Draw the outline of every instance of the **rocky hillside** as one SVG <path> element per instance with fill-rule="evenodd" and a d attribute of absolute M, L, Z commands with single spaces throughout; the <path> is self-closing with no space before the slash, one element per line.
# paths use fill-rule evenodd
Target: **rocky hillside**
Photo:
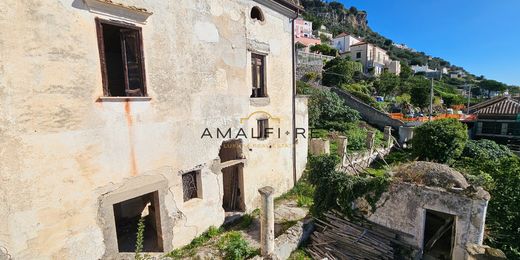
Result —
<path fill-rule="evenodd" d="M 369 27 L 367 18 L 368 14 L 364 11 L 359 10 L 355 7 L 346 7 L 341 3 L 333 1 L 331 2 L 325 2 L 322 0 L 299 0 L 305 9 L 304 18 L 313 22 L 313 29 L 319 29 L 321 25 L 325 25 L 329 31 L 335 35 L 344 32 L 352 34 L 363 38 L 367 41 L 387 50 L 392 59 L 399 60 L 408 65 L 423 65 L 427 64 L 432 68 L 448 67 L 454 69 L 463 69 L 449 63 L 449 62 L 441 58 L 435 57 L 429 60 L 430 57 L 424 52 L 415 52 L 408 50 L 400 49 L 392 45 L 393 41 L 385 37 L 374 31 Z"/>

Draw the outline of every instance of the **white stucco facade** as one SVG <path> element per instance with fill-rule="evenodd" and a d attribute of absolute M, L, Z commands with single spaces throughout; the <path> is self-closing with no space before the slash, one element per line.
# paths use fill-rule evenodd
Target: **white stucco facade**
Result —
<path fill-rule="evenodd" d="M 109 3 L 104 13 L 81 0 L 25 1 L 6 0 L 0 2 L 0 105 L 0 173 L 0 246 L 14 259 L 120 259 L 115 243 L 113 203 L 151 192 L 157 192 L 156 211 L 160 213 L 163 252 L 186 244 L 212 225 L 219 226 L 224 221 L 222 164 L 218 155 L 224 140 L 241 139 L 243 188 L 244 211 L 251 211 L 259 206 L 258 188 L 268 185 L 274 188 L 277 196 L 294 186 L 294 176 L 300 176 L 306 160 L 306 141 L 299 140 L 295 147 L 292 137 L 293 127 L 306 128 L 306 107 L 299 101 L 295 121 L 303 125 L 293 125 L 293 66 L 291 20 L 292 11 L 277 1 L 215 0 L 148 1 L 142 0 L 123 1 L 125 6 Z M 142 35 L 147 96 L 143 98 L 104 98 L 99 49 L 95 18 L 129 23 L 140 28 Z M 265 79 L 268 97 L 259 99 L 251 98 L 251 52 L 265 55 L 266 72 Z M 261 140 L 236 136 L 239 129 L 256 129 L 256 119 L 269 119 L 269 127 L 281 130 L 280 137 Z M 182 174 L 194 170 L 200 172 L 201 197 L 183 202 Z M 263 22 L 251 19 L 249 14 L 254 5 L 261 9 L 265 18 Z M 232 137 L 215 138 L 216 129 L 231 129 Z M 205 129 L 209 129 L 214 138 L 201 137 Z M 90 0 L 99 4 L 104 5 L 106 1 Z"/>

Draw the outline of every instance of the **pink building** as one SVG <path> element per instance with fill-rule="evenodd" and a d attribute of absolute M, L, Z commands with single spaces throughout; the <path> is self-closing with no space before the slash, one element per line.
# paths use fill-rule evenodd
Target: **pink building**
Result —
<path fill-rule="evenodd" d="M 312 22 L 308 21 L 307 21 L 301 18 L 297 18 L 294 22 L 294 31 L 295 43 L 298 43 L 306 47 L 303 48 L 305 52 L 310 52 L 310 47 L 319 44 L 321 44 L 321 40 L 313 35 L 312 32 Z"/>
<path fill-rule="evenodd" d="M 313 37 L 312 32 L 312 22 L 308 21 L 305 20 L 301 18 L 297 18 L 294 22 L 294 31 L 295 37 Z"/>

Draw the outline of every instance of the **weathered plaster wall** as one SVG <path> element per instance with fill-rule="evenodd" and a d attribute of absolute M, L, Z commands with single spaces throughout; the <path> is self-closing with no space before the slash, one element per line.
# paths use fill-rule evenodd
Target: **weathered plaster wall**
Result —
<path fill-rule="evenodd" d="M 481 245 L 483 238 L 487 201 L 483 199 L 476 199 L 460 194 L 449 192 L 441 188 L 433 188 L 407 183 L 393 183 L 387 192 L 382 195 L 378 203 L 376 211 L 368 217 L 369 220 L 382 225 L 405 233 L 409 235 L 400 237 L 405 241 L 418 248 L 422 248 L 423 244 L 426 210 L 432 210 L 449 214 L 456 216 L 455 230 L 456 229 L 454 250 L 452 255 L 453 259 L 467 259 L 468 255 L 466 249 L 466 244 L 471 243 Z"/>
<path fill-rule="evenodd" d="M 183 245 L 212 225 L 220 225 L 224 218 L 222 203 L 222 174 L 218 170 L 218 152 L 223 139 L 200 138 L 204 129 L 233 128 L 234 135 L 241 126 L 247 129 L 257 124 L 253 118 L 242 125 L 239 119 L 259 109 L 280 118 L 280 123 L 274 122 L 269 126 L 280 126 L 283 132 L 291 129 L 292 65 L 290 19 L 262 6 L 266 20 L 263 24 L 249 20 L 249 11 L 255 2 L 243 0 L 194 0 L 162 1 L 128 0 L 125 4 L 146 8 L 153 13 L 142 26 L 148 94 L 152 100 L 141 102 L 98 102 L 103 93 L 94 17 L 108 18 L 89 12 L 82 0 L 36 1 L 5 0 L 0 2 L 0 219 L 0 246 L 5 247 L 14 259 L 93 259 L 114 257 L 106 248 L 113 246 L 104 233 L 110 213 L 102 209 L 102 199 L 122 188 L 141 183 L 160 190 L 161 214 L 168 217 L 170 225 L 163 228 L 166 249 Z M 280 194 L 292 186 L 291 136 L 282 134 L 281 138 L 273 141 L 244 140 L 244 154 L 247 159 L 244 169 L 246 211 L 257 207 L 259 200 L 257 189 L 270 184 Z M 253 106 L 250 100 L 250 51 L 247 46 L 252 40 L 267 47 L 267 71 L 268 104 Z M 203 198 L 183 202 L 180 174 L 192 169 L 201 169 Z"/>
<path fill-rule="evenodd" d="M 308 154 L 310 134 L 308 131 L 308 96 L 296 96 L 296 127 L 303 128 L 306 132 L 302 135 L 297 135 L 296 156 L 296 170 L 297 178 L 299 179 L 303 173 L 306 167 Z"/>

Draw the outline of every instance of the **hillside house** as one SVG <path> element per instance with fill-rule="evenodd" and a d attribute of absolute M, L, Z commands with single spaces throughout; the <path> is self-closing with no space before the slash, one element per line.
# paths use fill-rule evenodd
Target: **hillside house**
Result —
<path fill-rule="evenodd" d="M 342 54 L 350 51 L 350 46 L 361 42 L 361 40 L 351 35 L 345 33 L 341 33 L 332 39 L 332 46 L 337 49 L 338 49 L 339 53 Z"/>
<path fill-rule="evenodd" d="M 399 61 L 392 61 L 386 51 L 372 44 L 364 42 L 360 42 L 350 46 L 350 51 L 345 55 L 349 55 L 352 60 L 361 62 L 364 68 L 364 72 L 377 76 L 381 74 L 385 71 L 387 71 L 394 74 L 399 75 L 401 71 L 401 66 Z"/>
<path fill-rule="evenodd" d="M 513 150 L 520 151 L 520 123 L 519 119 L 520 111 L 520 101 L 514 98 L 507 96 L 499 96 L 470 107 L 470 113 L 476 115 L 476 117 L 470 117 L 474 120 L 466 121 L 470 128 L 470 134 L 473 139 L 489 139 L 501 144 L 507 145 Z"/>
<path fill-rule="evenodd" d="M 301 46 L 300 47 L 306 52 L 310 52 L 310 47 L 314 46 L 315 45 L 321 44 L 321 40 L 313 35 L 312 24 L 312 22 L 304 20 L 304 19 L 300 17 L 294 20 L 294 35 L 296 44 Z"/>
<path fill-rule="evenodd" d="M 0 259 L 133 259 L 137 219 L 145 216 L 144 252 L 159 255 L 186 244 L 209 227 L 221 225 L 227 216 L 253 211 L 261 203 L 258 188 L 269 185 L 280 195 L 292 187 L 304 170 L 307 153 L 307 107 L 305 98 L 296 96 L 293 72 L 294 67 L 292 22 L 300 10 L 297 0 L 205 0 L 201 1 L 87 0 L 27 1 L 5 0 L 0 2 L 0 45 L 4 51 L 0 63 L 0 144 L 2 183 L 0 187 Z"/>

